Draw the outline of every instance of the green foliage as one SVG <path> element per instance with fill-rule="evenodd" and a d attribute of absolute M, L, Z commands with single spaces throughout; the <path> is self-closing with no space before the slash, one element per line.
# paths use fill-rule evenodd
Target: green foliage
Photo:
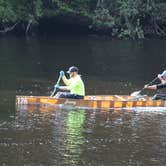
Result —
<path fill-rule="evenodd" d="M 30 19 L 34 20 L 34 21 L 39 19 L 42 15 L 42 7 L 41 9 L 42 4 L 41 0 L 17 0 L 17 4 L 18 4 L 16 8 L 17 8 L 17 11 L 16 11 L 18 14 L 18 19 L 25 21 L 28 21 Z"/>
<path fill-rule="evenodd" d="M 144 9 L 142 12 L 142 1 L 140 0 L 120 0 L 119 3 L 119 12 L 124 24 L 123 29 L 122 27 L 120 36 L 126 36 L 134 38 L 141 38 L 145 35 L 141 35 L 143 32 L 142 25 L 141 27 L 140 20 L 143 16 L 144 18 Z"/>
<path fill-rule="evenodd" d="M 100 29 L 104 29 L 102 28 L 106 29 L 111 28 L 115 25 L 115 21 L 114 19 L 110 14 L 110 13 L 108 9 L 100 8 L 102 9 L 98 9 L 94 11 L 93 20 L 93 24 L 92 26 L 97 28 Z"/>
<path fill-rule="evenodd" d="M 11 2 L 9 1 L 11 0 L 0 0 L 0 21 L 3 23 L 11 21 L 11 22 L 15 22 L 17 20 L 17 16 L 15 12 L 14 13 L 14 9 Z"/>
<path fill-rule="evenodd" d="M 39 22 L 37 21 L 44 17 L 49 17 L 53 18 L 56 16 L 61 16 L 66 15 L 69 17 L 79 17 L 80 21 L 85 18 L 91 19 L 91 24 L 87 25 L 91 28 L 105 32 L 106 30 L 110 34 L 115 35 L 119 37 L 142 38 L 147 34 L 146 29 L 147 27 L 152 30 L 158 35 L 162 36 L 166 36 L 166 4 L 165 0 L 0 0 L 0 23 L 14 23 L 20 21 L 25 22 L 29 22 L 30 20 L 34 23 Z"/>

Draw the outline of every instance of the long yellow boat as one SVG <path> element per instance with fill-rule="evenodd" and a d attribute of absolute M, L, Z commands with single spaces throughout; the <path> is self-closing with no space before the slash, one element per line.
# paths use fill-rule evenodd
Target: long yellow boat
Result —
<path fill-rule="evenodd" d="M 122 95 L 98 95 L 96 96 L 85 96 L 84 99 L 57 99 L 53 97 L 45 96 L 16 96 L 16 105 L 27 105 L 31 104 L 40 105 L 52 105 L 59 106 L 59 105 L 76 107 L 81 108 L 103 109 L 120 108 L 126 108 L 145 107 L 166 107 L 166 101 L 160 100 L 152 100 L 152 98 L 147 96 L 137 97 L 128 96 Z"/>

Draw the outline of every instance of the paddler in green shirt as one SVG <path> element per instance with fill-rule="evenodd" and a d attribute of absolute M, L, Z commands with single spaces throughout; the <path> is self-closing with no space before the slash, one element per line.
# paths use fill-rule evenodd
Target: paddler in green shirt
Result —
<path fill-rule="evenodd" d="M 79 69 L 75 66 L 73 66 L 69 68 L 67 72 L 69 74 L 70 78 L 68 80 L 66 77 L 64 71 L 60 71 L 60 77 L 61 77 L 63 81 L 66 86 L 59 86 L 57 83 L 54 87 L 59 90 L 67 91 L 71 91 L 69 92 L 58 92 L 55 96 L 55 98 L 68 98 L 79 99 L 83 99 L 85 95 L 85 89 L 84 84 L 82 80 L 80 75 L 78 73 Z"/>

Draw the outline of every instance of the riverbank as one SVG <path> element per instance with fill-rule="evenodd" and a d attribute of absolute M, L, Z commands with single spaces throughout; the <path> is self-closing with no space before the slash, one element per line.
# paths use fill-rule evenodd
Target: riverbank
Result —
<path fill-rule="evenodd" d="M 31 23 L 25 22 L 20 22 L 16 25 L 12 25 L 10 22 L 11 26 L 12 27 L 7 27 L 7 29 L 2 30 L 0 34 L 1 36 L 10 35 L 32 36 L 51 35 L 55 35 L 59 34 L 66 35 L 75 35 L 79 34 L 86 35 L 90 35 L 105 36 L 113 38 L 122 38 L 120 39 L 127 38 L 137 39 L 152 38 L 157 38 L 166 39 L 164 32 L 163 33 L 159 33 L 154 29 L 150 26 L 148 26 L 144 27 L 143 32 L 140 34 L 134 35 L 133 37 L 128 35 L 129 34 L 122 34 L 121 30 L 121 26 L 115 30 L 118 32 L 114 32 L 114 28 L 105 27 L 101 27 L 97 28 L 91 26 L 92 22 L 93 21 L 88 18 L 82 18 L 85 20 L 81 21 L 76 17 L 72 18 L 72 20 L 69 16 L 66 20 L 66 17 L 60 17 L 62 16 L 59 17 L 55 17 L 49 18 L 45 17 L 41 19 L 36 23 L 29 25 L 27 25 Z"/>

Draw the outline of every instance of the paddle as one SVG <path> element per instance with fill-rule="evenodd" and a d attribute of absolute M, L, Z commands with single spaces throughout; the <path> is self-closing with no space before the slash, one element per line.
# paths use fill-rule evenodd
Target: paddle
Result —
<path fill-rule="evenodd" d="M 132 95 L 129 95 L 134 97 L 139 95 L 145 88 L 144 86 L 144 88 L 140 89 L 142 90 L 136 91 L 132 93 L 130 94 Z M 155 78 L 149 83 L 146 85 L 148 86 L 154 82 L 154 81 L 158 79 L 158 77 Z"/>
<path fill-rule="evenodd" d="M 55 87 L 54 90 L 50 96 L 51 97 L 53 97 L 56 92 L 57 89 Z M 61 75 L 60 75 L 56 84 L 60 84 L 59 83 L 61 79 Z"/>

